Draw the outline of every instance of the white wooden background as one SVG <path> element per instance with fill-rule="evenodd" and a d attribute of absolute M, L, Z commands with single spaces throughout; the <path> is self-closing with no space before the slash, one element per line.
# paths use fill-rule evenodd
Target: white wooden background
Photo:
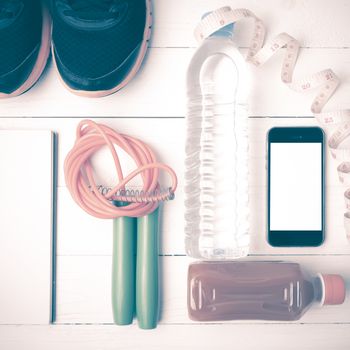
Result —
<path fill-rule="evenodd" d="M 0 326 L 0 350 L 27 349 L 179 349 L 311 349 L 350 349 L 350 302 L 349 297 L 343 306 L 310 310 L 300 321 L 292 323 L 266 322 L 237 322 L 202 324 L 192 322 L 187 318 L 186 301 L 186 278 L 188 265 L 191 260 L 184 255 L 183 214 L 183 187 L 185 91 L 185 71 L 196 45 L 192 35 L 193 28 L 201 14 L 211 9 L 226 5 L 249 8 L 266 23 L 269 36 L 285 31 L 296 37 L 303 45 L 296 72 L 299 75 L 330 67 L 342 78 L 343 84 L 329 104 L 329 108 L 350 108 L 350 2 L 346 0 L 239 0 L 154 0 L 154 17 L 153 36 L 147 58 L 138 76 L 124 90 L 106 98 L 89 100 L 72 95 L 61 86 L 56 73 L 50 64 L 39 82 L 31 91 L 15 99 L 0 101 L 0 129 L 51 129 L 59 134 L 58 221 L 57 234 L 57 319 L 55 325 L 14 325 Z M 163 218 L 160 251 L 161 277 L 161 319 L 158 328 L 152 331 L 139 330 L 137 325 L 122 327 L 113 325 L 110 302 L 111 249 L 112 245 L 111 222 L 90 217 L 73 203 L 65 186 L 62 170 L 63 159 L 74 142 L 76 123 L 84 117 L 95 118 L 123 132 L 142 138 L 156 150 L 161 160 L 169 163 L 178 172 L 180 184 L 175 201 L 165 205 Z M 350 246 L 346 240 L 342 224 L 344 188 L 338 183 L 335 161 L 327 157 L 327 228 L 325 244 L 318 248 L 271 248 L 265 240 L 266 195 L 265 140 L 267 130 L 274 125 L 316 125 L 308 109 L 313 95 L 297 95 L 279 82 L 281 53 L 261 69 L 252 69 L 254 78 L 250 106 L 250 150 L 251 238 L 251 256 L 255 259 L 269 259 L 297 261 L 313 272 L 343 273 L 350 289 Z M 236 25 L 236 38 L 243 51 L 247 44 L 251 28 L 249 23 Z M 105 180 L 110 179 L 111 173 L 107 171 Z"/>

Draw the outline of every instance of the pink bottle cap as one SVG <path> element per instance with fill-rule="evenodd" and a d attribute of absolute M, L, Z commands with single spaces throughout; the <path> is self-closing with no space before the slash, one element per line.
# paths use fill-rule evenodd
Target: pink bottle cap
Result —
<path fill-rule="evenodd" d="M 345 299 L 346 292 L 344 279 L 340 275 L 332 274 L 319 274 L 320 279 L 322 283 L 323 291 L 323 299 L 321 303 L 323 305 L 338 305 L 343 303 Z"/>

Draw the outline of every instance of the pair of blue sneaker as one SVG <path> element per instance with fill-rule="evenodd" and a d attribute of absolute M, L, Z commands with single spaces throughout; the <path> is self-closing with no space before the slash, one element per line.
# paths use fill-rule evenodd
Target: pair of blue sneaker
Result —
<path fill-rule="evenodd" d="M 54 63 L 65 86 L 74 93 L 85 96 L 98 97 L 108 95 L 117 91 L 126 85 L 135 75 L 140 67 L 146 52 L 150 36 L 152 16 L 151 7 L 151 0 L 0 0 L 0 97 L 18 96 L 32 87 L 39 78 L 45 67 L 51 50 Z"/>

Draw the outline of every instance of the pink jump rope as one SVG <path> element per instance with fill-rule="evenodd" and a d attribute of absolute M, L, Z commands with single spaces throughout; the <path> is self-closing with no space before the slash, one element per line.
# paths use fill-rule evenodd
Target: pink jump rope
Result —
<path fill-rule="evenodd" d="M 89 120 L 83 120 L 78 124 L 75 144 L 65 159 L 64 168 L 66 184 L 75 202 L 90 215 L 105 219 L 114 219 L 113 265 L 112 278 L 112 300 L 114 320 L 118 324 L 128 324 L 132 323 L 135 307 L 135 288 L 136 290 L 136 312 L 140 328 L 153 328 L 157 325 L 158 312 L 158 207 L 160 202 L 174 198 L 174 194 L 177 187 L 177 178 L 174 170 L 165 164 L 157 162 L 155 154 L 150 147 L 143 142 L 135 138 L 121 134 L 106 126 Z M 94 170 L 91 164 L 90 159 L 97 151 L 107 145 L 113 157 L 119 183 L 106 194 L 101 194 L 94 180 Z M 120 147 L 135 161 L 137 168 L 124 178 L 118 155 L 114 146 Z M 166 170 L 172 179 L 172 186 L 166 190 L 161 190 L 159 182 L 159 170 Z M 141 175 L 143 186 L 141 191 L 126 190 L 125 186 L 137 175 Z M 135 252 L 136 254 L 136 269 L 135 266 Z"/>

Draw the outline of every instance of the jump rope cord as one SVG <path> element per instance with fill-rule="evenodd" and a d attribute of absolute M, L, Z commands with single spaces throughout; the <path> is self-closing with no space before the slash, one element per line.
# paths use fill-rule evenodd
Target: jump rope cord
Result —
<path fill-rule="evenodd" d="M 175 193 L 177 186 L 177 176 L 173 169 L 165 164 L 157 162 L 156 156 L 150 147 L 143 142 L 130 136 L 121 134 L 106 126 L 89 120 L 82 120 L 77 127 L 75 144 L 67 156 L 64 163 L 64 171 L 66 184 L 75 202 L 89 214 L 98 218 L 111 219 L 124 216 L 137 217 L 146 215 L 154 211 L 160 202 L 171 198 Z M 110 149 L 114 161 L 119 183 L 106 194 L 101 194 L 94 180 L 94 171 L 90 159 L 96 152 L 106 146 Z M 123 172 L 115 146 L 121 147 L 136 163 L 137 168 L 124 178 Z M 138 175 L 142 175 L 143 187 L 142 192 L 137 191 L 135 195 L 126 196 L 125 186 Z M 159 181 L 159 170 L 164 170 L 171 176 L 172 185 L 167 192 L 161 191 Z M 119 207 L 113 204 L 113 200 L 132 202 L 128 205 Z"/>

